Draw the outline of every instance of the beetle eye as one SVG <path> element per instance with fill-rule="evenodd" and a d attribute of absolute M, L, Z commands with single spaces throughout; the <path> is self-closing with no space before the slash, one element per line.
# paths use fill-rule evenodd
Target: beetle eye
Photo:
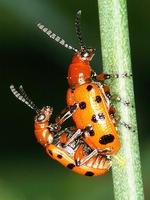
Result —
<path fill-rule="evenodd" d="M 89 55 L 88 51 L 87 53 L 86 51 L 84 54 L 84 57 L 88 57 Z"/>
<path fill-rule="evenodd" d="M 89 53 L 87 52 L 81 52 L 81 57 L 87 58 L 89 55 Z"/>
<path fill-rule="evenodd" d="M 45 115 L 44 114 L 40 114 L 37 118 L 37 121 L 41 121 L 45 119 Z"/>

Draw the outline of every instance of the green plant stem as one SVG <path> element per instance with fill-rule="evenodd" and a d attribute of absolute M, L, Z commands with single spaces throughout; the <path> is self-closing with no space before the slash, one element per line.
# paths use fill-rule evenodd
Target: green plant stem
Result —
<path fill-rule="evenodd" d="M 130 124 L 132 128 L 130 130 L 126 128 L 122 125 L 118 123 L 117 126 L 120 137 L 121 143 L 121 148 L 117 155 L 122 156 L 125 160 L 125 164 L 121 165 L 114 157 L 112 160 L 113 164 L 112 169 L 114 189 L 115 199 L 118 200 L 144 200 L 142 177 L 141 176 L 141 170 L 140 159 L 138 138 L 136 120 L 135 106 L 134 102 L 133 81 L 131 77 L 127 78 L 123 78 L 119 78 L 113 79 L 107 82 L 110 84 L 111 93 L 119 96 L 125 100 L 130 102 L 129 107 L 120 102 L 114 102 L 117 112 L 123 122 Z M 127 9 L 125 0 L 98 0 L 101 38 L 103 67 L 104 73 L 113 74 L 118 74 L 120 75 L 125 73 L 130 74 L 132 73 L 131 67 L 130 54 L 130 49 L 128 31 Z"/>

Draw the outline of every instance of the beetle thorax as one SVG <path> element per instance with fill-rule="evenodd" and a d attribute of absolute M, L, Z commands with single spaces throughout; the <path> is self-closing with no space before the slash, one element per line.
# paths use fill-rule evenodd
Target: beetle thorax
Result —
<path fill-rule="evenodd" d="M 68 73 L 68 82 L 71 88 L 77 85 L 81 85 L 85 83 L 85 82 L 89 82 L 91 74 L 91 68 L 89 64 L 89 60 L 83 59 L 80 54 L 81 53 L 76 53 L 78 54 L 75 54 L 72 60 L 72 62 L 69 66 Z"/>

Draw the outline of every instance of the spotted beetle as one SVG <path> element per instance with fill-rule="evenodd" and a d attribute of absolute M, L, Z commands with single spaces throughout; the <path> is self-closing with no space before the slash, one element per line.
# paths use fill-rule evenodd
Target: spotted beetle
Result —
<path fill-rule="evenodd" d="M 75 128 L 71 128 L 71 127 L 64 130 L 61 130 L 61 125 L 64 121 L 63 118 L 57 122 L 53 124 L 50 124 L 49 121 L 51 117 L 53 111 L 52 107 L 48 106 L 41 108 L 43 109 L 38 109 L 38 108 L 35 104 L 28 96 L 21 85 L 19 88 L 19 92 L 17 91 L 13 85 L 11 85 L 10 88 L 12 92 L 18 99 L 26 104 L 32 109 L 36 111 L 37 114 L 34 119 L 34 133 L 36 137 L 38 142 L 45 148 L 48 155 L 55 160 L 56 160 L 64 166 L 79 174 L 89 176 L 99 176 L 104 174 L 108 171 L 111 166 L 111 161 L 107 156 L 95 155 L 97 156 L 87 157 L 91 154 L 91 149 L 80 139 L 72 141 L 69 145 L 65 145 L 70 135 L 73 135 L 73 131 L 76 131 Z M 88 158 L 82 165 L 78 166 L 75 161 L 81 160 L 85 157 L 85 155 L 87 159 Z"/>

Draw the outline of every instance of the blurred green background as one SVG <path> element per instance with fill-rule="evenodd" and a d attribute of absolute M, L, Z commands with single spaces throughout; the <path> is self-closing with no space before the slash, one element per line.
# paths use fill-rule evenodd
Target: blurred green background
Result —
<path fill-rule="evenodd" d="M 87 45 L 96 48 L 97 52 L 92 62 L 93 67 L 97 72 L 101 72 L 99 66 L 102 66 L 100 47 L 98 14 L 97 1 L 92 1 L 78 0 L 74 1 L 64 0 L 12 0 L 0 0 L 0 90 L 1 102 L 0 161 L 0 200 L 56 200 L 60 199 L 71 200 L 84 200 L 113 199 L 113 190 L 111 172 L 101 177 L 83 177 L 70 171 L 48 157 L 42 148 L 36 141 L 33 132 L 33 118 L 35 113 L 17 100 L 11 93 L 8 86 L 12 83 L 18 87 L 21 83 L 27 92 L 39 107 L 46 105 L 50 105 L 54 107 L 54 115 L 58 114 L 66 105 L 65 100 L 66 91 L 68 86 L 66 78 L 68 65 L 72 56 L 72 52 L 64 48 L 48 38 L 46 35 L 37 29 L 36 23 L 41 22 L 60 35 L 69 43 L 78 48 L 78 42 L 74 28 L 74 20 L 76 11 L 82 9 L 82 29 Z M 141 154 L 142 170 L 144 181 L 145 196 L 149 200 L 150 175 L 149 171 L 150 159 L 149 152 L 150 154 L 149 113 L 149 108 L 150 94 L 149 90 L 150 84 L 150 27 L 149 23 L 150 17 L 150 1 L 145 0 L 141 1 L 132 0 L 128 2 L 128 9 L 131 49 L 136 102 Z"/>

